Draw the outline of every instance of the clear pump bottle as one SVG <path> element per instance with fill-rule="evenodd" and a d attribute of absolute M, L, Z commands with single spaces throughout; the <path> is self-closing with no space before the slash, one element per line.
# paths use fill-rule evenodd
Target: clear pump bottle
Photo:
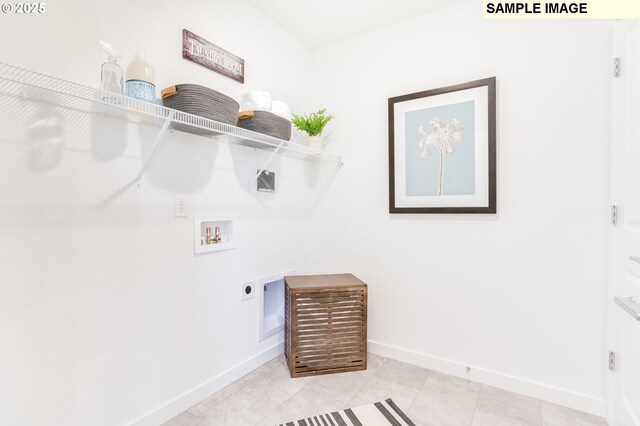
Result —
<path fill-rule="evenodd" d="M 124 74 L 123 70 L 117 62 L 120 55 L 110 44 L 101 41 L 99 42 L 107 56 L 107 62 L 104 62 L 101 67 L 101 84 L 100 89 L 104 91 L 112 92 L 120 95 L 124 95 Z M 105 97 L 102 99 L 106 101 L 109 100 L 114 101 L 116 97 L 111 98 Z"/>

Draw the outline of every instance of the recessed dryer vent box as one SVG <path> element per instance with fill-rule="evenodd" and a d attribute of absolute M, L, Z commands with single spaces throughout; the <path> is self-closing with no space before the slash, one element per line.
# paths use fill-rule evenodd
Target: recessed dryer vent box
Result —
<path fill-rule="evenodd" d="M 297 274 L 295 270 L 292 270 L 266 277 L 261 278 L 256 281 L 256 287 L 259 297 L 259 342 L 284 330 L 284 320 L 285 288 L 284 277 Z"/>

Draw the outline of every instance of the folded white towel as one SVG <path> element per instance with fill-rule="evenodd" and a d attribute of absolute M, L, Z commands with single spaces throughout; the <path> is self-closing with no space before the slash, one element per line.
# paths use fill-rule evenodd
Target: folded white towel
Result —
<path fill-rule="evenodd" d="M 240 111 L 255 110 L 267 111 L 271 111 L 272 104 L 271 95 L 269 92 L 263 91 L 248 91 L 241 94 Z"/>
<path fill-rule="evenodd" d="M 289 106 L 284 102 L 277 100 L 273 100 L 271 106 L 271 112 L 276 115 L 277 115 L 291 122 L 292 115 Z"/>

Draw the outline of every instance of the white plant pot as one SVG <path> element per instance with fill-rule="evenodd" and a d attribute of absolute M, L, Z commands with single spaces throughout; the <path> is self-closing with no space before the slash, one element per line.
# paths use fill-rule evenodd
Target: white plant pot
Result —
<path fill-rule="evenodd" d="M 315 136 L 309 136 L 308 139 L 307 143 L 310 148 L 319 150 L 323 150 L 326 142 L 321 136 L 317 135 Z"/>

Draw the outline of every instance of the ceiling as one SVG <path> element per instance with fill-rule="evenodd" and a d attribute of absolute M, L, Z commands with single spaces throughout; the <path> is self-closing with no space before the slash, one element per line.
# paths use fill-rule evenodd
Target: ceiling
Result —
<path fill-rule="evenodd" d="M 316 48 L 374 30 L 462 1 L 462 0 L 317 0 L 246 0 L 252 5 L 275 21 L 298 38 L 310 48 Z"/>

